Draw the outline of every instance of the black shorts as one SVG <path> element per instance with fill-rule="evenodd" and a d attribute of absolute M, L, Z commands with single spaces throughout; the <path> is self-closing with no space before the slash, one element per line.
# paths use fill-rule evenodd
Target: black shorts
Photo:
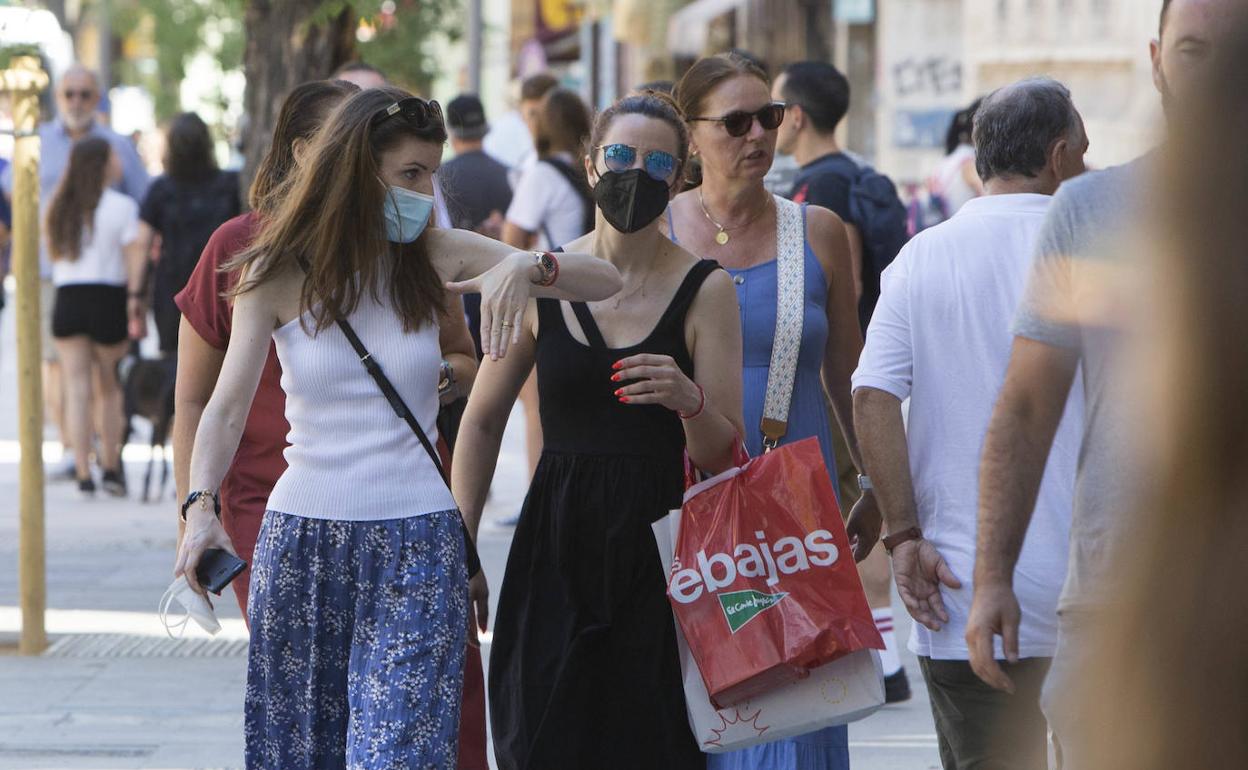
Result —
<path fill-rule="evenodd" d="M 72 284 L 57 287 L 51 324 L 53 337 L 64 338 L 85 335 L 97 344 L 112 345 L 125 341 L 128 336 L 127 295 L 126 287 L 100 284 Z"/>

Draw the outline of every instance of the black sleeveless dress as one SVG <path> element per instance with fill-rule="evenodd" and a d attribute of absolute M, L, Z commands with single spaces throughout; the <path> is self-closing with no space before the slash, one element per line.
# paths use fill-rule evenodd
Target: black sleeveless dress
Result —
<path fill-rule="evenodd" d="M 676 413 L 659 405 L 621 405 L 612 393 L 621 385 L 610 381 L 614 361 L 641 353 L 670 355 L 691 379 L 694 365 L 685 343 L 685 318 L 694 296 L 718 264 L 706 259 L 692 267 L 650 336 L 633 348 L 609 349 L 584 303 L 572 303 L 589 346 L 571 337 L 558 300 L 538 300 L 539 328 L 536 353 L 544 448 L 514 535 L 500 596 L 489 667 L 490 712 L 500 770 L 615 769 L 624 770 L 705 768 L 705 759 L 689 729 L 671 611 L 651 524 L 682 503 L 684 432 Z"/>

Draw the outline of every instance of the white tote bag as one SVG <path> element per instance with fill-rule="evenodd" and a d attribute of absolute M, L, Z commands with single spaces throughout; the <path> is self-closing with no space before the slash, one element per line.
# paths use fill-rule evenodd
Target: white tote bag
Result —
<path fill-rule="evenodd" d="M 811 671 L 809 677 L 721 710 L 716 710 L 711 703 L 701 675 L 674 617 L 687 708 L 691 729 L 702 751 L 709 753 L 728 752 L 866 718 L 885 704 L 883 674 L 878 652 L 872 649 L 855 652 Z M 682 511 L 674 509 L 669 516 L 652 524 L 666 579 L 670 571 Z"/>

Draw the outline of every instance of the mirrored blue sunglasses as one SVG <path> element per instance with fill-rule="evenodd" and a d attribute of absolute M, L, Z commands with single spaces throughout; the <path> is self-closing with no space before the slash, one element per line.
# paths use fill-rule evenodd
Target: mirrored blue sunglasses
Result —
<path fill-rule="evenodd" d="M 670 183 L 677 167 L 677 161 L 671 153 L 660 150 L 649 150 L 643 154 L 643 168 L 650 177 L 658 181 Z M 604 162 L 608 170 L 616 172 L 627 171 L 633 167 L 640 151 L 637 147 L 619 143 L 593 148 L 602 151 Z"/>

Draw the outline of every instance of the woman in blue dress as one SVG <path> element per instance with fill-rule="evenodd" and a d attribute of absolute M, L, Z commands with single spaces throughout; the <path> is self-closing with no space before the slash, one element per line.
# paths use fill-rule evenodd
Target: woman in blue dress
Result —
<path fill-rule="evenodd" d="M 691 146 L 702 162 L 702 186 L 679 195 L 670 206 L 669 236 L 694 254 L 719 261 L 733 276 L 739 298 L 744 342 L 743 401 L 747 448 L 753 456 L 763 452 L 760 426 L 771 361 L 778 306 L 777 232 L 783 204 L 765 190 L 762 180 L 772 163 L 783 106 L 772 102 L 766 75 L 749 60 L 730 53 L 698 60 L 676 87 L 675 96 L 691 127 Z M 862 345 L 846 230 L 840 218 L 824 208 L 802 207 L 800 231 L 804 280 L 801 341 L 787 427 L 780 444 L 817 436 L 834 486 L 837 478 L 824 390 L 847 438 L 854 464 L 861 468 L 853 426 L 850 382 Z M 709 757 L 708 770 L 843 770 L 849 767 L 846 726 L 836 726 L 798 737 Z M 859 505 L 875 505 L 869 491 Z"/>

